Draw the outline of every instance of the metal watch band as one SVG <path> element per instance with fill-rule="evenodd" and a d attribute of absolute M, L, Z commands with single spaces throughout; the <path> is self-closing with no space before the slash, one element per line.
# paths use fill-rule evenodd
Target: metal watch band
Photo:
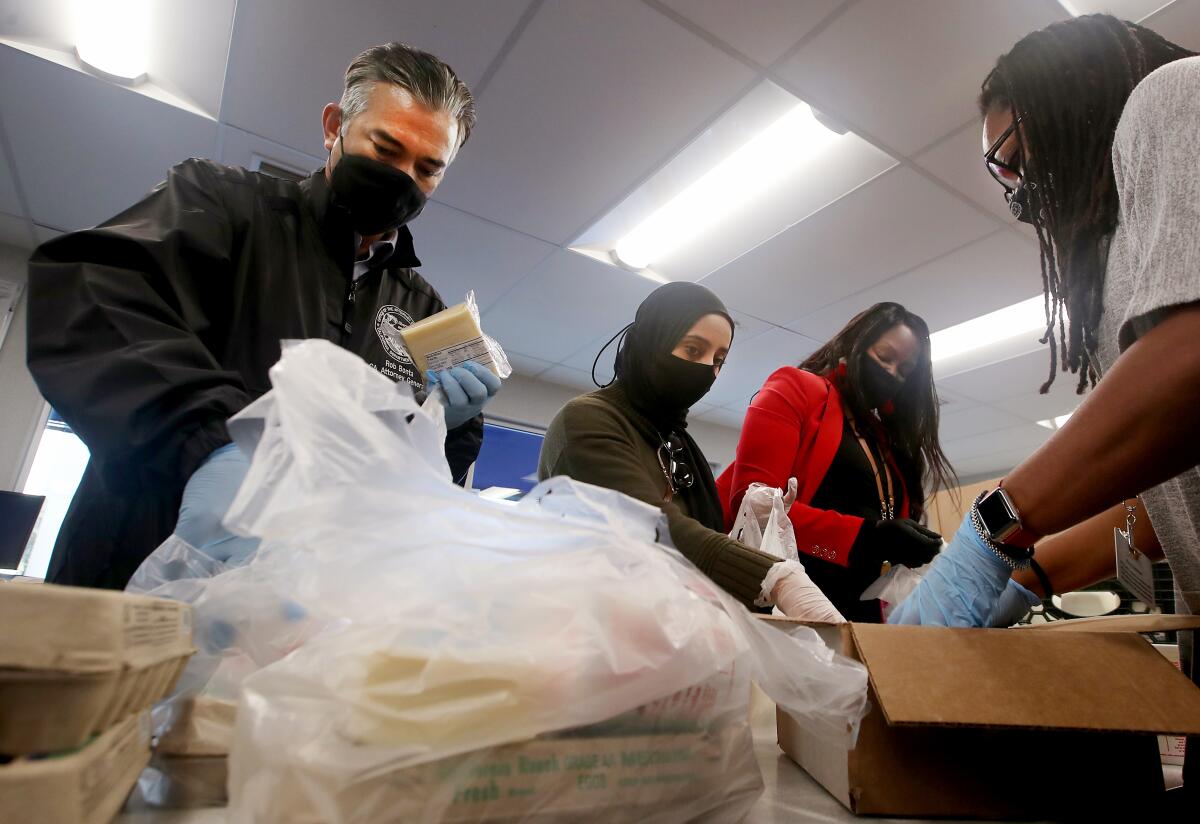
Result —
<path fill-rule="evenodd" d="M 997 543 L 990 538 L 980 518 L 976 504 L 973 503 L 970 510 L 971 523 L 977 534 L 992 551 L 1000 559 L 1013 570 L 1022 569 L 1028 567 L 1032 559 L 1034 550 L 1030 546 L 1024 558 L 1014 557 L 1013 552 L 1016 548 Z"/>

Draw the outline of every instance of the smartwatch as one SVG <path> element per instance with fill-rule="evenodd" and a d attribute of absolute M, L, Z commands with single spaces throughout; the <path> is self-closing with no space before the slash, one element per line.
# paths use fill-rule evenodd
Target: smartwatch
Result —
<path fill-rule="evenodd" d="M 1002 487 L 980 495 L 974 505 L 986 538 L 992 542 L 1019 551 L 1027 550 L 1034 545 L 1038 536 L 1024 527 L 1019 514 L 1011 498 Z"/>

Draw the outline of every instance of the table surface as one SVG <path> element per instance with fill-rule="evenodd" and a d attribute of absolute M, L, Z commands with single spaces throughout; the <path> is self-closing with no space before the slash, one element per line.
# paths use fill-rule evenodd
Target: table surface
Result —
<path fill-rule="evenodd" d="M 869 821 L 876 824 L 902 820 L 910 823 L 921 819 L 857 818 L 778 749 L 776 738 L 774 705 L 766 701 L 756 701 L 752 716 L 755 750 L 765 786 L 764 792 L 744 820 L 745 824 L 778 824 L 799 822 L 840 822 Z M 135 795 L 113 824 L 225 824 L 226 817 L 224 809 L 172 810 L 150 809 L 138 803 Z M 937 824 L 955 824 L 948 819 L 939 819 Z"/>

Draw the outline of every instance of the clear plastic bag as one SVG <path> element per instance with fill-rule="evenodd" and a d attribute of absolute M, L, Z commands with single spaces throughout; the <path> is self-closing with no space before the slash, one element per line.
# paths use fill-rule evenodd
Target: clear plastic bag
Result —
<path fill-rule="evenodd" d="M 915 569 L 902 565 L 893 565 L 888 571 L 869 586 L 860 596 L 860 600 L 880 600 L 883 622 L 887 621 L 892 611 L 915 590 L 930 565 L 927 564 Z"/>
<path fill-rule="evenodd" d="M 225 522 L 231 530 L 263 539 L 251 563 L 189 584 L 203 650 L 189 686 L 216 697 L 241 696 L 230 758 L 231 821 L 422 821 L 542 818 L 671 821 L 746 811 L 761 787 L 746 723 L 751 678 L 816 734 L 852 743 L 865 708 L 866 670 L 829 650 L 811 629 L 785 633 L 758 620 L 675 551 L 654 542 L 665 525 L 661 511 L 614 492 L 556 477 L 538 486 L 515 507 L 482 499 L 452 484 L 442 449 L 445 433 L 436 399 L 423 406 L 353 355 L 321 340 L 290 345 L 271 373 L 274 389 L 231 422 L 229 430 L 254 459 Z"/>

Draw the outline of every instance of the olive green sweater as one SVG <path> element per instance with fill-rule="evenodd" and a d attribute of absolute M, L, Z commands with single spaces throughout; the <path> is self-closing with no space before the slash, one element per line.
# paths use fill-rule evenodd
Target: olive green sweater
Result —
<path fill-rule="evenodd" d="M 638 427 L 636 415 L 618 385 L 577 397 L 566 404 L 551 423 L 540 452 L 539 480 L 559 475 L 617 491 L 662 509 L 667 516 L 672 540 L 680 552 L 721 587 L 752 609 L 768 571 L 779 559 L 743 545 L 724 534 L 708 528 L 689 516 L 684 499 L 664 500 L 669 488 L 655 451 Z"/>

